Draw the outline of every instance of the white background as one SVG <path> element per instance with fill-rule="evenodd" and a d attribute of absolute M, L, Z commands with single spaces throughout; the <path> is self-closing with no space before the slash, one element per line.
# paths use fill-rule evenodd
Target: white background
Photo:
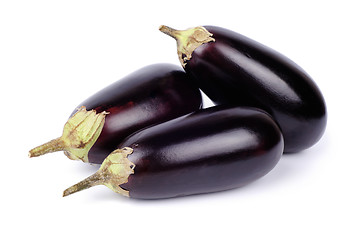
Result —
<path fill-rule="evenodd" d="M 13 1 L 0 2 L 1 158 L 0 239 L 218 239 L 328 239 L 360 239 L 361 213 L 360 113 L 360 67 L 361 43 L 360 30 L 361 16 L 358 1 L 208 1 L 195 0 L 171 1 L 66 1 Z M 325 135 L 315 146 L 298 154 L 283 156 L 278 165 L 265 177 L 245 187 L 227 192 L 157 201 L 134 200 L 119 196 L 102 185 L 64 198 L 61 191 L 95 172 L 97 167 L 69 160 L 61 153 L 49 154 L 38 158 L 28 159 L 28 150 L 61 134 L 63 125 L 74 108 L 83 100 L 100 89 L 145 65 L 161 62 L 178 63 L 174 40 L 159 32 L 157 27 L 162 24 L 181 29 L 201 25 L 215 25 L 228 28 L 241 33 L 275 49 L 292 59 L 310 74 L 323 92 L 328 107 L 329 119 Z"/>

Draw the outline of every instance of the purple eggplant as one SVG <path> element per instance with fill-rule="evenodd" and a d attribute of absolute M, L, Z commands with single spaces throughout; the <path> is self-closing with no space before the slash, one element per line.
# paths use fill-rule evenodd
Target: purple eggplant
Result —
<path fill-rule="evenodd" d="M 267 112 L 254 108 L 250 108 L 219 106 L 214 106 L 167 122 L 144 129 L 130 136 L 119 144 L 119 148 L 110 154 L 105 160 L 98 171 L 93 175 L 65 190 L 63 196 L 97 185 L 104 185 L 116 192 L 133 198 L 146 199 L 158 199 L 221 191 L 236 188 L 244 185 L 262 177 L 274 168 L 283 153 L 284 145 L 282 134 L 278 126 Z"/>
<path fill-rule="evenodd" d="M 167 121 L 192 112 L 202 107 L 202 100 L 200 91 L 190 79 L 180 66 L 169 64 L 155 64 L 143 68 L 114 83 L 82 102 L 72 115 L 65 125 L 62 137 L 53 140 L 45 144 L 33 149 L 29 153 L 29 157 L 38 156 L 50 152 L 59 151 L 63 150 L 70 159 L 80 159 L 85 162 L 94 163 L 102 163 L 105 157 L 115 149 L 121 140 L 133 133 L 146 127 Z M 85 109 L 92 109 L 88 111 Z"/>
<path fill-rule="evenodd" d="M 281 128 L 285 142 L 285 152 L 297 152 L 313 146 L 322 136 L 325 130 L 327 118 L 325 101 L 319 89 L 309 75 L 300 67 L 285 56 L 257 42 L 242 35 L 226 29 L 213 26 L 197 27 L 182 31 L 177 30 L 161 25 L 160 30 L 176 39 L 178 48 L 178 55 L 183 67 L 196 83 L 215 104 L 235 104 L 243 106 L 251 106 L 263 109 L 272 115 Z"/>

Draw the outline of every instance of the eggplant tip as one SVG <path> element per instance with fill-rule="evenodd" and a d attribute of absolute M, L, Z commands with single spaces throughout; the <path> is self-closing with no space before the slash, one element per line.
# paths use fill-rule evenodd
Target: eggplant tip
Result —
<path fill-rule="evenodd" d="M 71 187 L 63 191 L 63 197 L 69 196 L 70 195 L 78 191 L 77 189 L 74 189 L 74 186 Z"/>
<path fill-rule="evenodd" d="M 161 25 L 159 29 L 161 32 L 174 38 L 177 42 L 177 51 L 179 59 L 183 67 L 185 67 L 187 61 L 191 59 L 193 51 L 198 47 L 206 43 L 211 42 L 215 42 L 215 40 L 212 36 L 214 35 L 208 31 L 208 30 L 201 26 L 196 27 L 183 30 L 177 30 L 167 26 Z"/>
<path fill-rule="evenodd" d="M 72 193 L 66 192 L 68 191 L 63 191 L 63 197 L 65 197 L 71 194 Z"/>
<path fill-rule="evenodd" d="M 76 192 L 84 190 L 97 185 L 104 185 L 106 186 L 115 192 L 125 196 L 129 196 L 129 191 L 122 189 L 120 185 L 127 182 L 129 175 L 134 174 L 135 164 L 129 161 L 127 157 L 133 152 L 133 148 L 126 147 L 124 148 L 115 150 L 105 159 L 97 172 L 83 180 L 72 186 L 63 191 L 63 197 L 67 196 Z"/>

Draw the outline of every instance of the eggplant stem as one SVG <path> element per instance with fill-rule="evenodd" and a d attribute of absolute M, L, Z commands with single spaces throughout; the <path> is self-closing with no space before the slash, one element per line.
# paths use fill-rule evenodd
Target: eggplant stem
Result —
<path fill-rule="evenodd" d="M 36 157 L 49 153 L 60 151 L 64 150 L 66 147 L 64 141 L 60 138 L 56 138 L 46 143 L 34 148 L 31 150 L 30 150 L 28 155 L 31 159 L 31 157 Z"/>
<path fill-rule="evenodd" d="M 104 178 L 102 175 L 97 172 L 96 173 L 92 175 L 80 182 L 70 187 L 63 192 L 63 197 L 70 195 L 76 192 L 84 190 L 94 186 L 104 184 L 105 179 Z"/>
<path fill-rule="evenodd" d="M 81 159 L 84 162 L 88 162 L 88 153 L 100 135 L 102 131 L 105 121 L 105 116 L 109 113 L 105 112 L 98 113 L 94 110 L 87 111 L 85 107 L 81 107 L 73 116 L 69 118 L 64 127 L 62 136 L 56 139 L 52 140 L 33 149 L 29 151 L 29 157 L 36 157 L 44 154 L 63 150 L 68 157 L 73 160 Z"/>
<path fill-rule="evenodd" d="M 169 36 L 177 40 L 177 37 L 176 37 L 178 30 L 172 28 L 164 25 L 161 25 L 159 28 L 160 31 Z"/>
<path fill-rule="evenodd" d="M 162 24 L 159 28 L 160 31 L 170 36 L 176 40 L 177 44 L 177 49 L 178 57 L 183 67 L 185 67 L 186 63 L 192 58 L 192 54 L 196 48 L 206 43 L 210 42 L 214 42 L 213 34 L 207 31 L 208 30 L 201 26 L 184 30 L 177 30 Z"/>
<path fill-rule="evenodd" d="M 104 185 L 106 186 L 115 192 L 129 197 L 129 192 L 121 188 L 120 185 L 128 182 L 129 175 L 134 174 L 135 165 L 127 159 L 128 155 L 132 153 L 133 149 L 126 147 L 124 148 L 115 150 L 105 159 L 97 172 L 89 177 L 70 187 L 63 192 L 63 197 L 67 196 L 76 192 L 98 185 Z"/>

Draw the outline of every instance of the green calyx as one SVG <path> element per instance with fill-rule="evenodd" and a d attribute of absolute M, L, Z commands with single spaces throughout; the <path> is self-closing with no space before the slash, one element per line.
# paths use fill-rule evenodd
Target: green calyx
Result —
<path fill-rule="evenodd" d="M 106 112 L 102 112 L 97 114 L 95 110 L 87 111 L 85 107 L 81 107 L 66 123 L 64 127 L 62 136 L 37 147 L 29 151 L 29 157 L 35 157 L 43 155 L 47 153 L 59 151 L 63 151 L 70 159 L 75 160 L 81 160 L 84 162 L 88 162 L 88 153 L 91 148 L 94 144 L 98 138 L 102 131 L 105 121 Z"/>
<path fill-rule="evenodd" d="M 177 42 L 177 51 L 179 59 L 183 67 L 187 64 L 185 63 L 192 58 L 192 54 L 195 49 L 205 43 L 216 41 L 212 36 L 213 34 L 206 30 L 204 27 L 200 26 L 184 30 L 177 30 L 164 25 L 161 25 L 159 28 L 160 31 L 174 38 Z"/>
<path fill-rule="evenodd" d="M 134 149 L 127 147 L 123 148 L 114 150 L 103 162 L 101 166 L 97 172 L 89 177 L 65 190 L 63 194 L 64 197 L 79 191 L 98 185 L 104 185 L 106 186 L 115 192 L 125 196 L 129 197 L 129 191 L 122 189 L 120 185 L 128 182 L 129 175 L 134 174 L 135 163 L 129 162 L 128 155 L 132 153 Z"/>

